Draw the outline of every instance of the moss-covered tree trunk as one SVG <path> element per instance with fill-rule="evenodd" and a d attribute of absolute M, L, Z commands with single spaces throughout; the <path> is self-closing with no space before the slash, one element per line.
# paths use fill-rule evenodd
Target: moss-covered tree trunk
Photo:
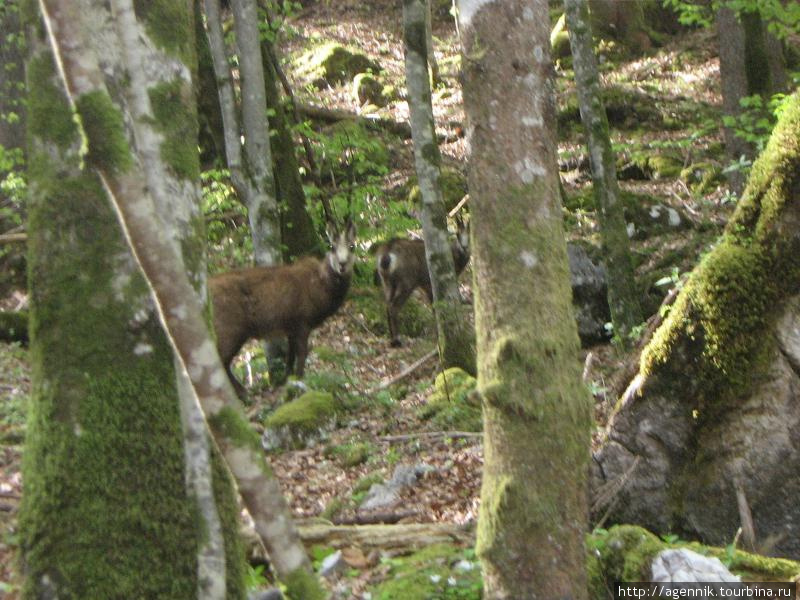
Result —
<path fill-rule="evenodd" d="M 403 8 L 406 73 L 406 78 L 416 169 L 421 196 L 421 218 L 427 263 L 431 281 L 441 360 L 444 367 L 459 367 L 470 373 L 475 373 L 474 337 L 462 307 L 453 257 L 448 239 L 446 213 L 439 181 L 441 160 L 435 132 L 427 64 L 427 51 L 425 31 L 426 0 L 404 0 Z"/>
<path fill-rule="evenodd" d="M 598 516 L 608 511 L 612 521 L 637 523 L 657 532 L 672 532 L 700 538 L 711 544 L 727 544 L 733 539 L 748 510 L 740 508 L 739 498 L 745 500 L 754 521 L 756 543 L 768 541 L 776 554 L 800 557 L 800 542 L 796 528 L 800 518 L 800 447 L 796 433 L 800 430 L 800 230 L 800 94 L 795 94 L 779 120 L 766 149 L 754 164 L 745 192 L 721 239 L 693 271 L 664 322 L 642 354 L 639 373 L 620 402 L 603 447 L 595 457 L 593 474 Z"/>
<path fill-rule="evenodd" d="M 188 598 L 244 598 L 244 556 L 238 540 L 237 507 L 231 480 L 218 455 L 212 465 L 207 433 L 195 401 L 188 402 L 180 371 L 173 368 L 173 354 L 153 306 L 147 284 L 140 275 L 94 166 L 123 166 L 129 159 L 124 138 L 103 136 L 103 145 L 89 145 L 88 154 L 37 17 L 30 14 L 33 52 L 28 68 L 29 122 L 31 349 L 33 384 L 24 462 L 25 492 L 20 518 L 21 542 L 26 578 L 24 597 L 95 598 L 129 597 Z M 178 74 L 170 65 L 193 59 L 192 16 L 186 8 L 176 11 L 170 35 L 151 46 L 149 91 L 156 108 L 152 125 L 170 139 L 161 149 L 171 168 L 161 174 L 162 184 L 183 192 L 171 196 L 169 236 L 180 244 L 197 286 L 204 286 L 203 226 L 198 211 L 197 128 L 189 68 Z M 115 3 L 113 10 L 122 30 L 135 33 L 122 41 L 106 28 L 113 18 L 104 3 L 84 3 L 78 12 L 44 3 L 49 29 L 80 45 L 83 56 L 103 56 L 108 83 L 130 77 L 130 86 L 141 82 L 120 63 L 120 54 L 141 43 L 132 7 Z M 97 135 L 108 124 L 110 100 L 89 93 L 77 100 L 84 130 Z M 146 26 L 165 16 L 154 11 L 140 16 Z M 133 87 L 109 85 L 121 98 Z M 65 69 L 82 67 L 60 56 Z"/>
<path fill-rule="evenodd" d="M 281 235 L 285 260 L 290 261 L 304 255 L 319 253 L 322 249 L 321 242 L 306 207 L 306 199 L 301 179 L 291 130 L 278 89 L 277 75 L 273 66 L 274 50 L 266 39 L 262 44 L 262 53 L 264 57 L 264 67 L 266 99 L 267 106 L 271 113 L 270 124 L 272 131 L 270 138 L 277 200 L 281 211 Z"/>
<path fill-rule="evenodd" d="M 631 331 L 643 321 L 638 298 L 638 291 L 635 283 L 628 235 L 616 175 L 616 162 L 609 135 L 608 122 L 601 96 L 596 60 L 593 49 L 592 33 L 586 0 L 564 0 L 566 21 L 569 33 L 581 118 L 585 128 L 592 172 L 593 189 L 596 209 L 599 217 L 603 247 L 603 254 L 608 273 L 608 297 L 615 334 L 623 346 L 629 346 Z"/>
<path fill-rule="evenodd" d="M 474 258 L 478 360 L 478 388 L 482 397 L 484 420 L 484 467 L 476 548 L 484 569 L 484 595 L 488 598 L 586 598 L 584 536 L 587 526 L 586 490 L 591 420 L 588 394 L 581 382 L 578 337 L 572 310 L 568 264 L 559 197 L 552 64 L 550 59 L 548 4 L 546 0 L 501 2 L 457 2 L 463 44 L 464 102 L 472 133 L 469 178 Z"/>

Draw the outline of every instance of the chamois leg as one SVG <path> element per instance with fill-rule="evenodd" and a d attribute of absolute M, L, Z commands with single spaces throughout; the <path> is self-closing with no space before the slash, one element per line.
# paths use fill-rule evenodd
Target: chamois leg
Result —
<path fill-rule="evenodd" d="M 391 341 L 390 344 L 393 348 L 401 346 L 397 324 L 397 315 L 413 291 L 413 289 L 400 288 L 396 288 L 393 297 L 389 300 L 387 308 L 387 316 L 389 324 L 390 337 Z"/>
<path fill-rule="evenodd" d="M 296 368 L 294 372 L 298 378 L 302 378 L 304 374 L 304 369 L 308 351 L 308 339 L 310 332 L 310 330 L 304 328 L 294 334 L 294 344 L 296 352 Z M 290 340 L 290 346 L 293 344 Z"/>

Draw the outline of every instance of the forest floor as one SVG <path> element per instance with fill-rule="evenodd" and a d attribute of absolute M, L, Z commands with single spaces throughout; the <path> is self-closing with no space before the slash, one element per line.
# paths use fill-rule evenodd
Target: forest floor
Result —
<path fill-rule="evenodd" d="M 306 382 L 311 388 L 334 389 L 351 399 L 352 410 L 325 442 L 311 448 L 276 453 L 269 457 L 295 515 L 302 518 L 318 517 L 336 501 L 341 510 L 326 513 L 337 522 L 357 522 L 366 516 L 356 508 L 369 482 L 389 480 L 397 465 L 426 465 L 431 467 L 416 484 L 403 489 L 396 505 L 381 510 L 385 518 L 408 522 L 474 523 L 478 513 L 482 451 L 480 436 L 442 436 L 419 414 L 431 393 L 438 366 L 433 358 L 378 394 L 375 387 L 435 349 L 432 336 L 407 337 L 402 348 L 390 348 L 387 337 L 361 309 L 361 305 L 351 301 L 312 335 Z M 719 69 L 710 34 L 696 31 L 673 37 L 641 58 L 627 59 L 610 51 L 603 64 L 603 84 L 621 90 L 617 104 L 622 115 L 612 120 L 614 140 L 623 161 L 639 164 L 643 155 L 669 155 L 684 168 L 702 161 L 722 162 L 719 132 L 706 124 L 720 110 Z M 733 204 L 719 185 L 698 193 L 677 171 L 657 177 L 647 176 L 620 182 L 624 191 L 654 199 L 679 211 L 688 225 L 676 231 L 661 231 L 634 240 L 638 278 L 648 283 L 644 295 L 650 298 L 648 313 L 653 314 L 670 286 L 655 283 L 669 276 L 673 285 L 689 270 L 726 221 Z M 400 2 L 378 1 L 313 2 L 291 25 L 297 32 L 287 46 L 288 56 L 310 40 L 337 40 L 366 52 L 383 66 L 385 79 L 402 90 L 403 62 Z M 20 465 L 24 435 L 25 402 L 30 392 L 30 373 L 24 346 L 1 344 L 0 353 L 0 598 L 13 598 L 18 578 L 16 561 L 16 513 L 22 493 Z M 465 170 L 466 140 L 456 131 L 464 122 L 457 76 L 458 43 L 451 18 L 445 14 L 434 15 L 437 54 L 444 78 L 433 97 L 438 129 L 449 141 L 441 146 L 446 163 Z M 571 70 L 557 68 L 558 107 L 566 122 L 558 152 L 568 198 L 580 198 L 589 179 L 579 131 L 568 118 L 572 93 Z M 598 432 L 606 421 L 612 400 L 610 393 L 629 358 L 608 344 L 583 349 L 595 357 L 586 381 L 595 397 Z M 569 202 L 564 216 L 570 238 L 597 242 L 597 224 L 592 210 L 579 201 Z M 256 429 L 284 395 L 286 388 L 264 389 L 257 372 L 247 410 Z M 414 174 L 410 141 L 394 140 L 392 170 L 384 182 L 387 189 L 394 188 Z M 375 557 L 346 577 L 346 590 L 355 598 L 386 574 Z M 347 84 L 315 93 L 313 102 L 358 113 Z M 407 122 L 407 105 L 400 100 L 377 112 L 381 116 Z M 337 448 L 358 448 L 363 457 L 355 464 L 345 464 Z M 471 300 L 470 269 L 461 276 L 464 300 Z M 312 95 L 298 86 L 298 98 L 311 101 Z M 255 343 L 245 349 L 258 353 Z M 248 370 L 240 361 L 239 372 Z"/>

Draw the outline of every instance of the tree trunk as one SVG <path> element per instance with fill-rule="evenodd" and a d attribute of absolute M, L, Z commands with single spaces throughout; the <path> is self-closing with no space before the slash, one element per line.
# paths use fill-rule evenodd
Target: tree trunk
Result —
<path fill-rule="evenodd" d="M 800 453 L 797 442 L 800 414 L 797 398 L 800 388 L 800 150 L 800 95 L 795 94 L 780 118 L 765 151 L 755 162 L 744 194 L 720 241 L 693 271 L 664 322 L 642 353 L 639 371 L 610 423 L 606 441 L 594 460 L 593 483 L 600 496 L 605 488 L 620 488 L 609 501 L 595 507 L 597 515 L 607 513 L 611 521 L 636 523 L 661 533 L 670 532 L 700 538 L 711 544 L 729 544 L 746 515 L 736 498 L 743 496 L 754 521 L 757 541 L 773 543 L 771 552 L 796 558 L 800 556 L 800 541 L 795 532 L 800 516 Z"/>
<path fill-rule="evenodd" d="M 432 0 L 425 0 L 425 32 L 426 50 L 427 62 L 430 69 L 430 86 L 435 87 L 441 82 L 438 64 L 436 60 L 433 40 L 432 27 L 432 13 L 431 4 Z"/>
<path fill-rule="evenodd" d="M 241 598 L 245 597 L 243 553 L 237 535 L 238 508 L 229 476 L 218 455 L 212 465 L 205 426 L 199 431 L 189 421 L 204 423 L 192 395 L 187 397 L 179 384 L 183 374 L 173 368 L 172 351 L 155 315 L 147 285 L 141 277 L 105 195 L 102 180 L 84 164 L 81 138 L 45 40 L 33 35 L 34 52 L 29 65 L 30 115 L 30 169 L 31 353 L 34 377 L 24 464 L 26 487 L 20 519 L 26 574 L 25 597 L 78 597 Z M 154 102 L 161 103 L 151 119 L 156 128 L 181 141 L 163 148 L 172 161 L 157 177 L 184 194 L 170 196 L 170 232 L 191 259 L 193 278 L 200 285 L 204 280 L 203 248 L 202 222 L 198 209 L 195 107 L 180 100 L 192 97 L 190 79 L 173 79 L 173 55 L 153 51 L 148 58 L 154 77 L 148 84 Z M 112 22 L 108 7 L 83 3 L 79 19 L 74 12 L 52 17 L 53 6 L 45 4 L 49 29 L 79 44 L 84 56 L 104 55 L 107 72 L 129 76 L 132 87 L 112 86 L 121 95 L 135 89 L 143 74 L 122 67 L 119 57 L 138 51 L 139 37 L 117 38 L 113 29 L 99 36 L 97 22 Z M 107 118 L 111 99 L 89 94 L 76 99 L 89 131 Z M 101 148 L 89 146 L 89 162 L 121 159 L 125 139 L 111 136 Z M 121 31 L 138 31 L 131 10 L 114 3 L 112 10 Z M 176 35 L 192 37 L 191 29 L 181 31 L 176 22 Z M 77 68 L 74 62 L 63 60 L 64 69 Z M 192 22 L 188 10 L 183 25 Z"/>
<path fill-rule="evenodd" d="M 280 217 L 275 192 L 275 183 L 272 170 L 272 161 L 263 66 L 264 62 L 261 51 L 256 0 L 231 0 L 241 83 L 241 100 L 242 130 L 248 177 L 250 181 L 250 193 L 246 199 L 253 243 L 255 264 L 265 266 L 281 263 Z"/>
<path fill-rule="evenodd" d="M 199 143 L 201 154 L 202 165 L 217 166 L 225 159 L 225 149 L 224 124 L 220 107 L 219 94 L 212 55 L 203 22 L 202 0 L 194 0 L 195 8 L 195 36 L 198 56 L 197 75 L 197 96 L 199 131 Z"/>
<path fill-rule="evenodd" d="M 593 187 L 596 208 L 600 222 L 604 261 L 608 271 L 608 296 L 615 336 L 625 348 L 630 345 L 631 333 L 642 321 L 641 309 L 638 301 L 638 291 L 635 283 L 626 224 L 624 218 L 616 175 L 616 162 L 609 135 L 608 122 L 602 99 L 586 0 L 565 0 L 565 13 L 571 47 L 580 112 L 586 133 L 592 172 Z"/>
<path fill-rule="evenodd" d="M 273 115 L 269 122 L 274 133 L 270 136 L 277 201 L 281 209 L 281 238 L 283 242 L 284 258 L 289 261 L 308 254 L 319 254 L 322 248 L 321 242 L 306 208 L 306 199 L 298 166 L 292 134 L 278 89 L 277 78 L 272 59 L 274 52 L 268 41 L 263 41 L 262 48 L 266 89 L 266 105 Z"/>
<path fill-rule="evenodd" d="M 216 442 L 229 467 L 279 577 L 286 583 L 290 597 L 314 600 L 323 597 L 275 479 L 265 462 L 258 437 L 249 427 L 209 336 L 207 314 L 188 277 L 183 256 L 201 252 L 194 244 L 176 244 L 186 215 L 173 200 L 174 190 L 182 187 L 170 179 L 174 173 L 182 180 L 198 180 L 196 144 L 196 115 L 184 103 L 194 95 L 187 89 L 189 68 L 175 69 L 175 64 L 188 59 L 185 54 L 171 54 L 165 67 L 156 60 L 153 47 L 192 49 L 192 18 L 178 19 L 168 28 L 138 25 L 131 0 L 111 0 L 112 15 L 105 14 L 105 3 L 74 5 L 51 0 L 44 3 L 51 38 L 77 120 L 68 108 L 58 114 L 71 137 L 62 146 L 97 172 L 96 194 L 111 202 L 129 245 L 151 291 L 157 313 L 177 361 L 190 380 L 193 400 L 201 404 Z M 211 533 L 203 522 L 201 500 L 194 496 L 189 515 L 201 538 L 191 546 L 207 544 Z M 152 540 L 171 521 L 164 520 L 143 529 L 142 522 L 150 506 L 132 513 L 131 530 L 141 530 Z M 174 590 L 174 584 L 156 593 L 87 593 L 76 597 L 164 597 L 164 590 Z M 79 412 L 60 416 L 71 420 L 68 435 L 80 439 L 86 431 Z M 125 331 L 141 329 L 138 322 L 149 313 L 135 304 L 133 317 L 125 322 Z M 116 278 L 107 283 L 113 295 L 129 287 L 129 278 Z M 154 351 L 146 343 L 133 345 L 131 352 L 140 358 Z M 128 539 L 115 537 L 107 558 L 112 559 Z M 158 11 L 145 7 L 139 14 L 144 20 L 164 18 Z M 137 481 L 137 490 L 151 494 L 158 488 L 147 481 Z M 86 301 L 89 306 L 102 302 L 96 286 Z M 136 409 L 132 424 L 141 419 L 142 403 L 130 402 Z M 81 366 L 96 355 L 76 354 L 76 362 Z M 74 556 L 76 548 L 92 548 L 67 537 Z M 100 46 L 101 54 L 90 44 L 114 43 L 114 52 Z M 73 379 L 91 386 L 82 369 Z M 50 586 L 50 577 L 39 577 L 34 584 Z M 152 426 L 155 432 L 163 431 L 163 418 Z M 193 597 L 197 593 L 184 590 L 177 597 Z M 55 103 L 49 101 L 43 108 L 52 114 Z M 117 56 L 120 64 L 110 67 L 110 57 Z M 114 413 L 102 421 L 119 422 Z M 46 506 L 59 519 L 61 510 Z M 170 565 L 175 561 L 175 555 L 163 558 Z M 129 383 L 129 394 L 141 387 Z M 197 591 L 204 594 L 203 582 L 198 582 Z M 112 348 L 101 357 L 117 355 Z M 151 462 L 164 461 L 160 456 L 150 458 Z M 62 180 L 64 171 L 52 170 Z M 113 374 L 119 364 L 105 369 Z M 87 237 L 95 232 L 78 229 Z M 103 69 L 96 56 L 104 56 Z M 93 566 L 92 558 L 80 562 Z M 144 80 L 145 62 L 149 78 Z M 125 432 L 132 425 L 125 420 Z M 85 156 L 77 154 L 85 146 Z M 109 570 L 120 569 L 116 563 Z"/>
<path fill-rule="evenodd" d="M 749 94 L 745 70 L 744 31 L 733 10 L 722 5 L 717 11 L 716 18 L 720 63 L 720 77 L 724 114 L 735 117 L 741 114 L 740 99 Z M 738 162 L 742 156 L 753 160 L 754 148 L 744 140 L 736 135 L 732 128 L 724 127 L 723 129 L 726 151 L 731 162 Z M 733 193 L 741 195 L 746 180 L 745 173 L 738 169 L 728 172 L 728 183 Z"/>
<path fill-rule="evenodd" d="M 472 129 L 469 182 L 474 248 L 474 274 L 478 344 L 478 384 L 484 411 L 484 467 L 476 550 L 483 564 L 485 598 L 587 598 L 584 539 L 587 524 L 586 486 L 591 418 L 588 394 L 581 382 L 578 336 L 572 310 L 568 263 L 562 222 L 556 154 L 556 128 L 549 40 L 548 1 L 512 0 L 501 3 L 458 2 L 459 23 L 463 42 L 463 86 L 466 113 Z"/>
<path fill-rule="evenodd" d="M 403 5 L 404 35 L 406 54 L 406 76 L 416 169 L 422 200 L 421 220 L 425 245 L 426 258 L 431 280 L 441 359 L 444 367 L 459 367 L 470 373 L 475 373 L 474 340 L 463 311 L 454 263 L 447 232 L 446 212 L 439 183 L 441 160 L 435 134 L 426 56 L 425 25 L 426 0 L 405 0 Z"/>

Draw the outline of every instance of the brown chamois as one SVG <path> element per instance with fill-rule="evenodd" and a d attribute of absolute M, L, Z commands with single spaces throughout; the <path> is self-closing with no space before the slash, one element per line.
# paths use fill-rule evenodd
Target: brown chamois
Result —
<path fill-rule="evenodd" d="M 308 351 L 308 338 L 311 331 L 339 309 L 345 298 L 351 282 L 354 258 L 355 226 L 348 216 L 343 232 L 329 222 L 327 232 L 331 247 L 324 259 L 305 257 L 289 265 L 247 268 L 223 273 L 209 279 L 209 288 L 213 304 L 214 327 L 216 334 L 218 352 L 233 385 L 241 395 L 245 390 L 234 377 L 230 368 L 231 361 L 246 341 L 252 338 L 272 338 L 286 336 L 288 340 L 287 371 L 302 378 Z"/>
<path fill-rule="evenodd" d="M 413 291 L 418 288 L 422 288 L 431 304 L 433 300 L 432 289 L 423 240 L 412 240 L 400 238 L 394 238 L 376 247 L 376 277 L 381 283 L 387 308 L 387 316 L 391 346 L 398 347 L 400 343 L 397 327 L 397 315 Z M 464 270 L 470 258 L 469 243 L 469 228 L 460 217 L 456 217 L 457 229 L 455 239 L 450 243 L 457 277 Z"/>

